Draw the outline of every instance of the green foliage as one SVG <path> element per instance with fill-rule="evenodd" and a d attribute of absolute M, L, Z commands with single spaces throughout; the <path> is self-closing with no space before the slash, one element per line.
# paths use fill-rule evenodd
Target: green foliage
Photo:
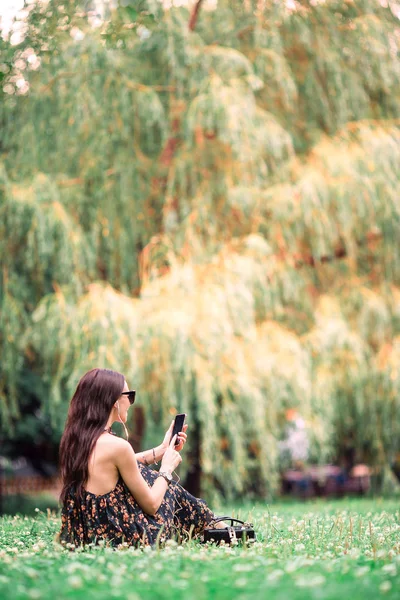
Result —
<path fill-rule="evenodd" d="M 399 106 L 399 26 L 391 8 L 376 0 L 306 3 L 219 1 L 213 10 L 202 6 L 195 22 L 188 8 L 170 8 L 151 1 L 121 3 L 96 23 L 80 2 L 32 4 L 25 39 L 15 46 L 1 41 L 3 72 L 0 108 L 2 166 L 0 174 L 0 252 L 2 256 L 0 338 L 0 404 L 3 424 L 10 428 L 18 415 L 21 374 L 31 372 L 46 389 L 32 388 L 60 435 L 69 399 L 80 376 L 93 365 L 119 369 L 136 388 L 147 417 L 146 441 L 152 444 L 176 411 L 187 411 L 195 434 L 189 444 L 199 454 L 205 495 L 270 495 L 277 490 L 279 470 L 277 443 L 283 433 L 286 409 L 297 408 L 307 422 L 313 460 L 339 459 L 353 445 L 356 460 L 370 462 L 381 474 L 384 488 L 399 450 L 400 221 L 398 208 L 400 151 Z"/>
<path fill-rule="evenodd" d="M 24 515 L 35 516 L 35 514 L 38 510 L 45 513 L 49 510 L 58 512 L 58 508 L 59 508 L 57 499 L 52 495 L 41 493 L 42 494 L 30 495 L 17 494 L 15 495 L 8 495 L 2 498 L 2 513 L 5 515 Z"/>

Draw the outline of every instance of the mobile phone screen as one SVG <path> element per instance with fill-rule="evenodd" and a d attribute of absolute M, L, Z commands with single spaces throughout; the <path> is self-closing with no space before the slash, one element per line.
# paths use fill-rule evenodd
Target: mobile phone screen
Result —
<path fill-rule="evenodd" d="M 177 434 L 181 432 L 183 428 L 186 416 L 186 415 L 187 414 L 184 413 L 176 415 L 172 433 L 171 439 Z M 179 445 L 179 440 L 177 439 L 175 443 L 175 445 Z"/>

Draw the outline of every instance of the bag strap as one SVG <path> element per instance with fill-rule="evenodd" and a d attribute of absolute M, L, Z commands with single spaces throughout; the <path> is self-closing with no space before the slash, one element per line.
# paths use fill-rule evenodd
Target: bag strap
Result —
<path fill-rule="evenodd" d="M 231 522 L 231 524 L 230 526 L 232 527 L 234 522 L 243 525 L 245 525 L 245 522 L 235 518 L 227 516 L 223 516 L 212 520 L 211 523 L 212 524 L 217 523 L 223 521 L 227 521 L 227 520 Z"/>

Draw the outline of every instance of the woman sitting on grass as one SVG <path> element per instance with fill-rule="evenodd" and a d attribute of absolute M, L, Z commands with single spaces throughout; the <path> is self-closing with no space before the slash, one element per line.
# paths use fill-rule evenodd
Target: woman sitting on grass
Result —
<path fill-rule="evenodd" d="M 135 392 L 129 390 L 123 374 L 105 369 L 92 369 L 81 378 L 70 404 L 66 425 L 60 444 L 60 464 L 63 487 L 60 496 L 62 507 L 62 525 L 58 540 L 62 543 L 77 546 L 104 540 L 113 547 L 125 542 L 129 545 L 149 545 L 191 532 L 198 535 L 215 517 L 204 501 L 193 496 L 172 479 L 171 475 L 182 460 L 180 453 L 186 441 L 186 424 L 178 437 L 179 444 L 175 446 L 176 435 L 171 441 L 172 423 L 161 445 L 150 450 L 136 454 L 129 443 L 111 432 L 111 425 L 117 420 L 125 426 L 128 410 L 135 400 Z M 159 473 L 147 466 L 161 460 Z"/>

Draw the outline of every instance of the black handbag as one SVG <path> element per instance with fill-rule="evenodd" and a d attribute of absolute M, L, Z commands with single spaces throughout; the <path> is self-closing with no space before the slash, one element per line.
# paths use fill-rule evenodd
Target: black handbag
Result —
<path fill-rule="evenodd" d="M 255 531 L 252 523 L 247 523 L 231 517 L 219 517 L 211 522 L 210 526 L 205 528 L 204 530 L 202 542 L 205 543 L 210 542 L 218 544 L 223 541 L 226 544 L 235 544 L 239 542 L 255 542 Z M 223 528 L 216 528 L 212 525 L 222 521 L 229 521 L 231 522 L 230 526 Z"/>

